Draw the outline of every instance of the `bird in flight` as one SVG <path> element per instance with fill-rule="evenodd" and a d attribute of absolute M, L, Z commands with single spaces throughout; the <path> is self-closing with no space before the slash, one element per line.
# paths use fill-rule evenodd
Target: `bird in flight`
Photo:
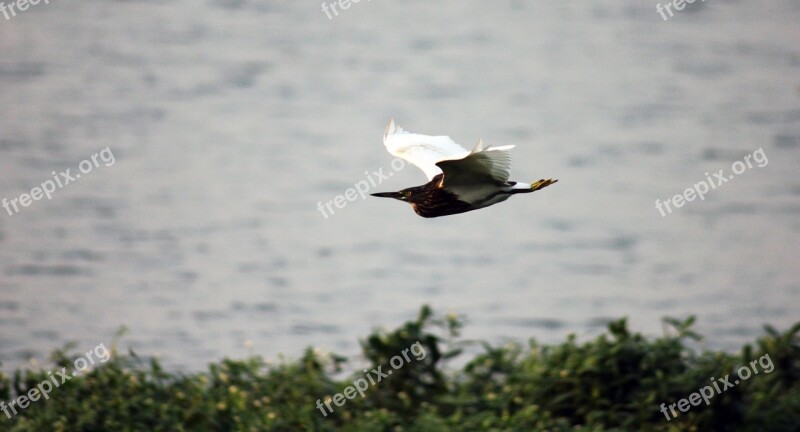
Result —
<path fill-rule="evenodd" d="M 504 201 L 514 194 L 534 192 L 557 182 L 552 179 L 540 179 L 532 184 L 508 181 L 511 159 L 509 151 L 514 145 L 486 147 L 481 139 L 472 150 L 468 151 L 447 136 L 431 136 L 407 132 L 396 124 L 392 118 L 387 126 L 383 139 L 389 153 L 411 163 L 421 169 L 426 175 L 429 182 L 421 186 L 412 187 L 396 192 L 373 193 L 372 196 L 393 198 L 409 203 L 418 215 L 428 218 L 457 214 L 479 209 Z"/>

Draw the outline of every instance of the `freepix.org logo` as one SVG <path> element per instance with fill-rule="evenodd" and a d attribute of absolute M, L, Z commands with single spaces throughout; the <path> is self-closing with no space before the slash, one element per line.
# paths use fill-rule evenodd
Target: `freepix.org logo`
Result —
<path fill-rule="evenodd" d="M 673 209 L 670 204 L 676 209 L 698 198 L 705 201 L 705 195 L 711 190 L 717 189 L 727 182 L 731 181 L 737 176 L 754 167 L 751 159 L 755 161 L 757 167 L 762 168 L 768 165 L 769 161 L 762 147 L 752 153 L 745 156 L 743 160 L 734 162 L 731 166 L 731 170 L 734 174 L 726 175 L 725 170 L 721 169 L 714 173 L 713 179 L 708 171 L 705 174 L 705 179 L 684 190 L 683 194 L 676 194 L 670 199 L 663 201 L 656 199 L 655 203 L 655 207 L 660 213 L 662 217 L 672 213 Z"/>
<path fill-rule="evenodd" d="M 30 385 L 26 393 L 21 393 L 7 403 L 0 399 L 0 412 L 4 413 L 8 419 L 10 419 L 35 402 L 41 399 L 48 400 L 52 391 L 67 383 L 71 379 L 85 372 L 90 371 L 96 362 L 105 363 L 111 358 L 112 354 L 105 345 L 101 343 L 91 350 L 87 351 L 85 357 L 79 357 L 73 361 L 73 371 L 70 373 L 65 366 L 53 373 L 49 371 L 46 379 L 38 383 L 36 386 Z"/>
<path fill-rule="evenodd" d="M 7 21 L 16 16 L 18 12 L 24 12 L 28 10 L 30 6 L 34 6 L 38 5 L 42 3 L 49 5 L 51 0 L 17 0 L 6 4 L 6 2 L 0 2 L 0 11 Z"/>
<path fill-rule="evenodd" d="M 353 4 L 358 3 L 362 0 L 335 0 L 328 4 L 324 2 L 321 5 L 322 10 L 327 16 L 330 21 L 335 17 L 338 17 L 340 12 L 337 10 L 337 6 L 342 11 L 349 9 Z M 333 14 L 330 14 L 332 10 Z M 371 0 L 364 0 L 369 1 Z"/>
<path fill-rule="evenodd" d="M 53 194 L 57 189 L 61 189 L 81 178 L 83 174 L 87 174 L 100 166 L 100 161 L 107 167 L 113 166 L 116 161 L 113 153 L 108 146 L 99 152 L 94 154 L 89 158 L 79 163 L 78 167 L 79 173 L 71 174 L 71 167 L 57 174 L 56 171 L 52 171 L 53 179 L 44 181 L 38 186 L 32 188 L 29 193 L 24 193 L 17 197 L 11 199 L 3 198 L 0 202 L 0 206 L 5 209 L 9 216 L 13 216 L 20 212 L 20 207 L 27 207 L 31 205 L 33 201 L 38 201 L 45 197 L 50 200 Z"/>
<path fill-rule="evenodd" d="M 367 379 L 363 378 L 359 378 L 353 381 L 353 385 L 346 387 L 342 393 L 336 393 L 335 395 L 316 400 L 316 406 L 325 418 L 335 410 L 331 405 L 332 401 L 337 407 L 341 407 L 349 400 L 354 399 L 357 394 L 364 398 L 370 385 L 374 386 L 383 380 L 388 379 L 394 370 L 398 370 L 407 364 L 411 362 L 409 351 L 417 362 L 426 359 L 427 353 L 419 340 L 401 351 L 402 355 L 396 355 L 389 360 L 391 368 L 384 372 L 382 370 L 383 365 L 379 365 L 371 371 L 363 370 L 364 375 Z"/>

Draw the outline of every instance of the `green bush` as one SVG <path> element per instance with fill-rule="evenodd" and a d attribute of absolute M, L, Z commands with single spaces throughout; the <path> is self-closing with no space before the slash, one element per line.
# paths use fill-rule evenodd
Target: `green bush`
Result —
<path fill-rule="evenodd" d="M 800 323 L 783 333 L 767 326 L 765 335 L 735 354 L 709 351 L 696 352 L 688 346 L 700 337 L 691 330 L 694 318 L 683 321 L 665 319 L 676 334 L 653 339 L 629 331 L 625 319 L 609 323 L 608 333 L 581 343 L 573 335 L 560 345 L 542 346 L 535 341 L 496 347 L 483 342 L 483 350 L 458 369 L 447 367 L 447 361 L 462 355 L 467 343 L 458 339 L 464 321 L 452 315 L 436 319 L 426 305 L 415 319 L 390 332 L 376 331 L 361 342 L 364 358 L 351 361 L 336 355 L 322 355 L 309 348 L 299 360 L 270 365 L 259 357 L 223 361 L 210 365 L 207 372 L 186 374 L 164 371 L 156 359 L 143 359 L 133 352 L 121 353 L 113 347 L 111 359 L 90 372 L 80 374 L 52 392 L 48 400 L 38 400 L 9 419 L 0 412 L 0 431 L 336 431 L 708 431 L 787 431 L 800 429 Z M 675 403 L 711 384 L 711 378 L 724 377 L 753 362 L 762 372 L 712 397 L 708 406 L 703 402 L 667 421 L 660 405 Z M 45 370 L 18 370 L 11 377 L 0 374 L 0 399 L 6 403 L 50 377 Z M 332 398 L 379 367 L 394 372 L 338 407 Z M 70 371 L 76 355 L 67 349 L 54 352 L 53 363 Z M 768 354 L 775 369 L 767 374 L 757 361 Z M 389 362 L 406 350 L 403 366 L 394 370 Z M 335 411 L 323 415 L 316 400 L 327 402 Z M 414 343 L 418 357 L 410 356 L 408 350 Z M 342 370 L 356 371 L 342 379 Z"/>

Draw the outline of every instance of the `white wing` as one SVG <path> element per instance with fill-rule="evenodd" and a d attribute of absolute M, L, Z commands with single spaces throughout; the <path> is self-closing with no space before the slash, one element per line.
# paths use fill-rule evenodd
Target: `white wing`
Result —
<path fill-rule="evenodd" d="M 464 184 L 465 185 L 481 183 L 505 184 L 508 180 L 510 173 L 511 158 L 509 150 L 515 146 L 511 145 L 494 147 L 486 147 L 480 140 L 473 150 L 465 157 L 458 159 L 441 161 L 437 164 L 444 172 L 444 182 L 445 186 Z"/>
<path fill-rule="evenodd" d="M 481 140 L 469 154 L 469 155 L 461 159 L 440 161 L 437 165 L 444 171 L 443 187 L 449 191 L 455 193 L 462 201 L 474 203 L 486 198 L 498 190 L 498 186 L 506 185 L 510 172 L 511 156 L 508 150 L 514 147 L 513 145 L 494 147 L 485 147 Z"/>
<path fill-rule="evenodd" d="M 392 118 L 387 126 L 384 136 L 384 144 L 390 154 L 408 161 L 422 170 L 429 180 L 443 172 L 435 163 L 445 160 L 466 158 L 471 153 L 447 136 L 432 136 L 410 133 L 397 126 Z"/>

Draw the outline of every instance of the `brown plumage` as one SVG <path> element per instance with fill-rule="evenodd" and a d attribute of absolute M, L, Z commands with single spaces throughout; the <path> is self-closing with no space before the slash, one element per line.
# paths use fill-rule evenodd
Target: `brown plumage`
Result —
<path fill-rule="evenodd" d="M 517 182 L 506 182 L 506 189 L 500 189 L 488 196 L 481 203 L 471 203 L 460 200 L 457 195 L 444 188 L 444 174 L 439 174 L 429 182 L 421 186 L 404 189 L 398 192 L 374 193 L 373 196 L 394 198 L 409 203 L 418 215 L 427 218 L 437 217 L 462 213 L 481 208 L 485 202 L 493 200 L 499 195 L 511 195 L 519 193 L 530 193 L 548 186 L 559 181 L 551 179 L 542 179 L 532 184 L 530 189 L 511 189 Z"/>

